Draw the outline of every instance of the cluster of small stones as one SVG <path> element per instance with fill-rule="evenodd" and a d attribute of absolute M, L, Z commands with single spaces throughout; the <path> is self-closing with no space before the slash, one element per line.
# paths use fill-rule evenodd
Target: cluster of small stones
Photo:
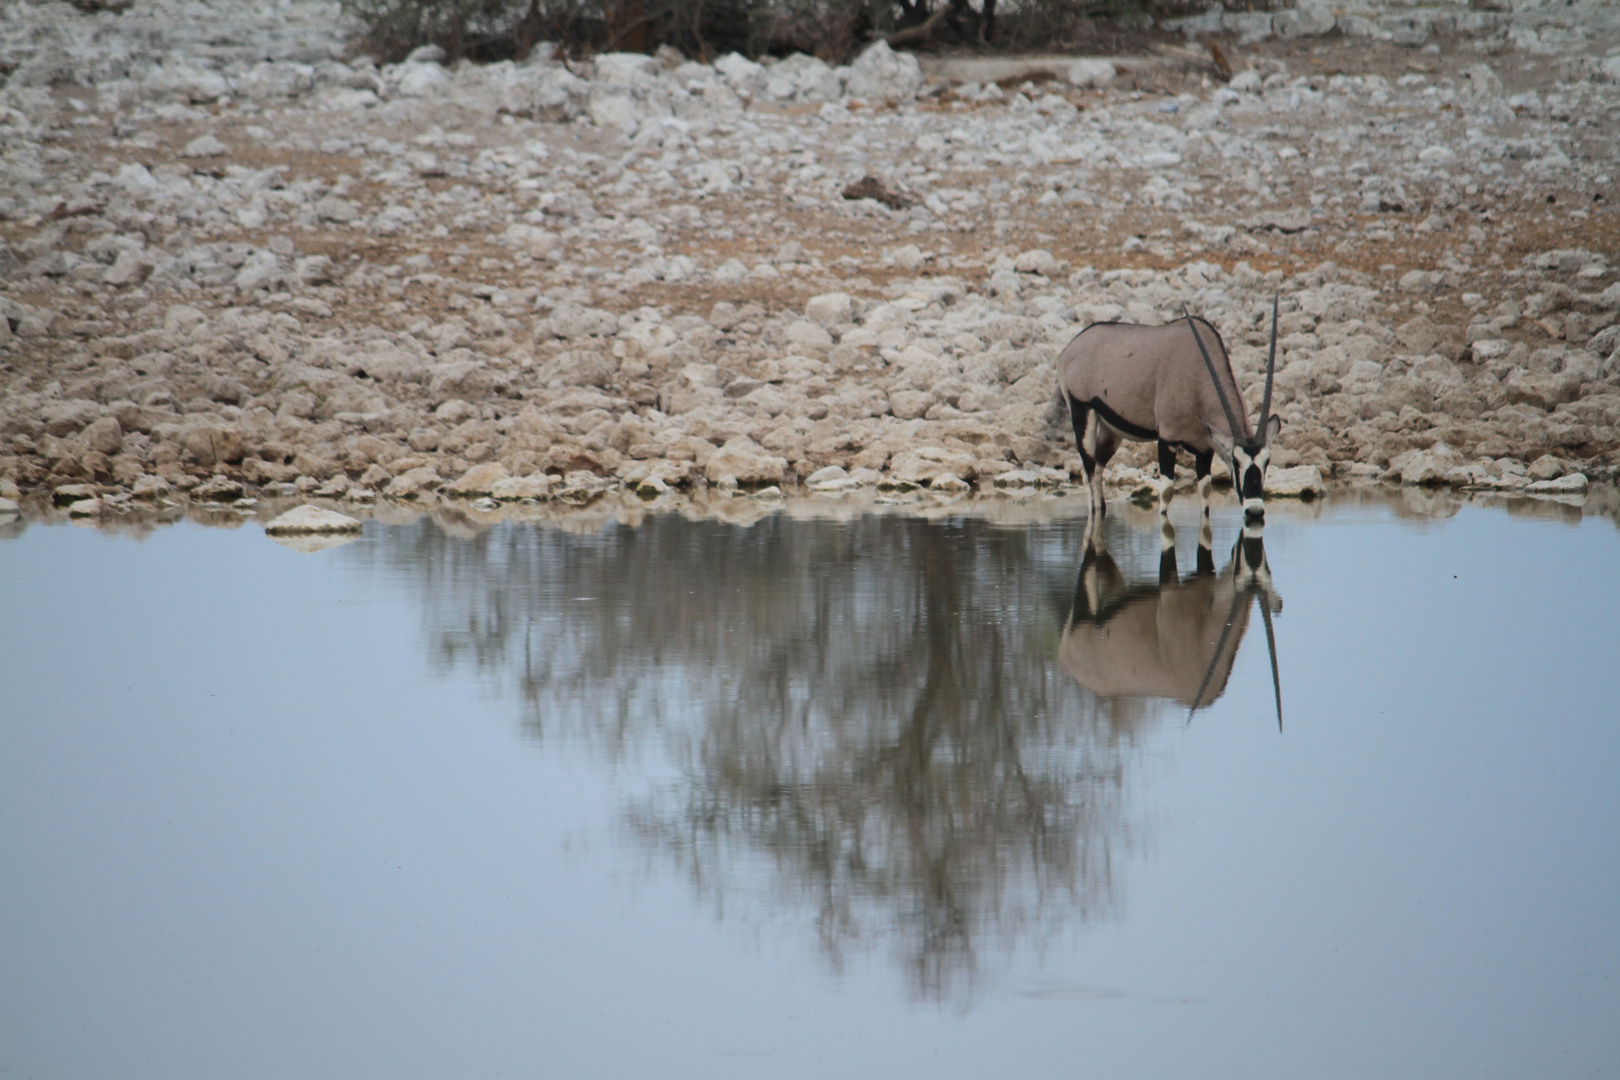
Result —
<path fill-rule="evenodd" d="M 1217 324 L 1256 409 L 1274 293 L 1282 309 L 1276 404 L 1286 426 L 1273 461 L 1299 493 L 1344 476 L 1569 496 L 1612 476 L 1620 457 L 1620 283 L 1612 263 L 1620 50 L 1612 5 L 1479 11 L 1464 7 L 1212 13 L 1174 28 L 1220 38 L 1238 71 L 1224 84 L 1183 59 L 1146 66 L 1090 58 L 1009 86 L 932 79 L 914 57 L 877 45 L 843 68 L 801 55 L 769 62 L 613 54 L 573 63 L 538 47 L 524 63 L 445 66 L 434 48 L 391 66 L 343 56 L 352 31 L 333 6 L 157 3 L 90 15 L 64 3 L 11 3 L 0 22 L 0 276 L 0 499 L 41 493 L 90 513 L 178 495 L 215 503 L 297 495 L 340 500 L 587 500 L 616 487 L 655 497 L 676 488 L 930 488 L 941 495 L 1071 484 L 1081 467 L 1055 394 L 1054 353 L 1090 321 L 1166 322 L 1188 308 Z M 1401 75 L 1320 71 L 1339 55 L 1397 65 Z M 1139 487 L 1150 451 L 1125 452 L 1116 478 Z M 865 176 L 876 199 L 844 197 Z"/>

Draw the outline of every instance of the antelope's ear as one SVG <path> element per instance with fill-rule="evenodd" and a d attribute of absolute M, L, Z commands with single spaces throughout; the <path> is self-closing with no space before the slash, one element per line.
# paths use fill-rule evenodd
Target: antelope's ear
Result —
<path fill-rule="evenodd" d="M 1273 413 L 1267 420 L 1262 433 L 1263 444 L 1268 445 L 1278 437 L 1282 423 L 1281 417 Z"/>
<path fill-rule="evenodd" d="M 1234 446 L 1234 440 L 1229 436 L 1206 421 L 1206 427 L 1213 444 L 1223 458 L 1230 459 Z"/>

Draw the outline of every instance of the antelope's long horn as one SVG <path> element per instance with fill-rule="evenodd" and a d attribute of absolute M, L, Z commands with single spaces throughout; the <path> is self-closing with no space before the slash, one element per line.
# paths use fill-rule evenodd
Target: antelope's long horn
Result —
<path fill-rule="evenodd" d="M 1210 375 L 1219 400 L 1228 421 L 1230 433 L 1234 440 L 1241 439 L 1243 430 L 1229 401 L 1209 353 L 1198 333 L 1192 317 L 1184 304 L 1183 309 L 1189 328 L 1203 358 Z"/>
<path fill-rule="evenodd" d="M 1202 701 L 1216 668 L 1225 652 L 1226 646 L 1236 619 L 1238 604 L 1240 599 L 1246 599 L 1243 593 L 1235 593 L 1215 651 L 1189 711 L 1188 724 Z"/>
<path fill-rule="evenodd" d="M 1263 436 L 1269 422 L 1278 335 L 1278 318 L 1280 294 L 1274 294 L 1273 323 L 1270 338 L 1270 346 L 1263 399 L 1261 407 L 1259 428 Z"/>
<path fill-rule="evenodd" d="M 1280 681 L 1272 616 L 1265 595 L 1259 594 L 1257 598 L 1265 627 L 1273 680 L 1277 714 L 1280 733 L 1283 728 L 1280 689 Z"/>

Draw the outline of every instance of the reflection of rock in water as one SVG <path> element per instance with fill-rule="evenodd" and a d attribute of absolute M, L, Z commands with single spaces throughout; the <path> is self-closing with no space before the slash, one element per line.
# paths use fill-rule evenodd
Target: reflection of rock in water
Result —
<path fill-rule="evenodd" d="M 655 516 L 636 529 L 611 526 L 589 538 L 552 529 L 500 526 L 464 542 L 447 537 L 429 522 L 393 529 L 344 553 L 390 562 L 422 597 L 436 661 L 445 665 L 469 663 L 504 684 L 516 678 L 532 736 L 587 741 L 615 755 L 654 739 L 672 745 L 684 778 L 632 805 L 627 817 L 634 834 L 675 862 L 717 907 L 750 879 L 742 865 L 763 860 L 773 871 L 772 901 L 811 911 L 825 952 L 834 961 L 884 940 L 897 952 L 919 996 L 963 995 L 988 952 L 1042 940 L 1067 922 L 1105 915 L 1118 904 L 1117 866 L 1134 838 L 1125 794 L 1135 734 L 1121 729 L 1051 661 L 1080 531 L 1076 525 L 1024 530 L 879 517 L 839 523 L 768 519 L 750 529 Z"/>
<path fill-rule="evenodd" d="M 1130 583 L 1099 537 L 1089 538 L 1058 656 L 1073 680 L 1096 695 L 1116 726 L 1136 725 L 1156 716 L 1171 701 L 1194 711 L 1215 701 L 1223 694 L 1248 624 L 1253 600 L 1258 597 L 1271 649 L 1274 680 L 1276 673 L 1270 618 L 1283 604 L 1272 583 L 1260 532 L 1248 531 L 1235 542 L 1227 569 L 1216 574 L 1207 521 L 1200 532 L 1195 573 L 1183 580 L 1178 574 L 1172 526 L 1165 522 L 1157 580 Z M 1277 715 L 1281 722 L 1280 689 Z"/>

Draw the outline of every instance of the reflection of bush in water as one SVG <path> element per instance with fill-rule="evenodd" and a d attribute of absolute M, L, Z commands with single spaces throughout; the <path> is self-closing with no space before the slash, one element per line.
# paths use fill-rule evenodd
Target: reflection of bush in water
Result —
<path fill-rule="evenodd" d="M 763 856 L 775 872 L 777 899 L 814 908 L 820 940 L 836 965 L 853 944 L 891 938 L 919 995 L 945 998 L 968 987 L 986 936 L 1006 946 L 1043 939 L 1069 919 L 1106 915 L 1117 902 L 1116 862 L 1133 841 L 1125 799 L 1126 765 L 1156 707 L 1146 703 L 1101 705 L 1066 676 L 1054 659 L 1077 564 L 1079 523 L 1023 531 L 875 516 L 845 523 L 791 521 L 779 516 L 747 529 L 664 516 L 583 539 L 548 528 L 500 526 L 470 540 L 454 540 L 426 521 L 380 535 L 380 555 L 421 591 L 436 664 L 468 664 L 500 681 L 516 675 L 529 734 L 588 742 L 619 756 L 650 737 L 669 741 L 684 779 L 629 808 L 633 833 L 677 861 L 702 895 L 719 905 L 739 863 Z M 1155 536 L 1141 545 L 1156 565 Z M 1120 537 L 1126 560 L 1135 538 Z"/>

